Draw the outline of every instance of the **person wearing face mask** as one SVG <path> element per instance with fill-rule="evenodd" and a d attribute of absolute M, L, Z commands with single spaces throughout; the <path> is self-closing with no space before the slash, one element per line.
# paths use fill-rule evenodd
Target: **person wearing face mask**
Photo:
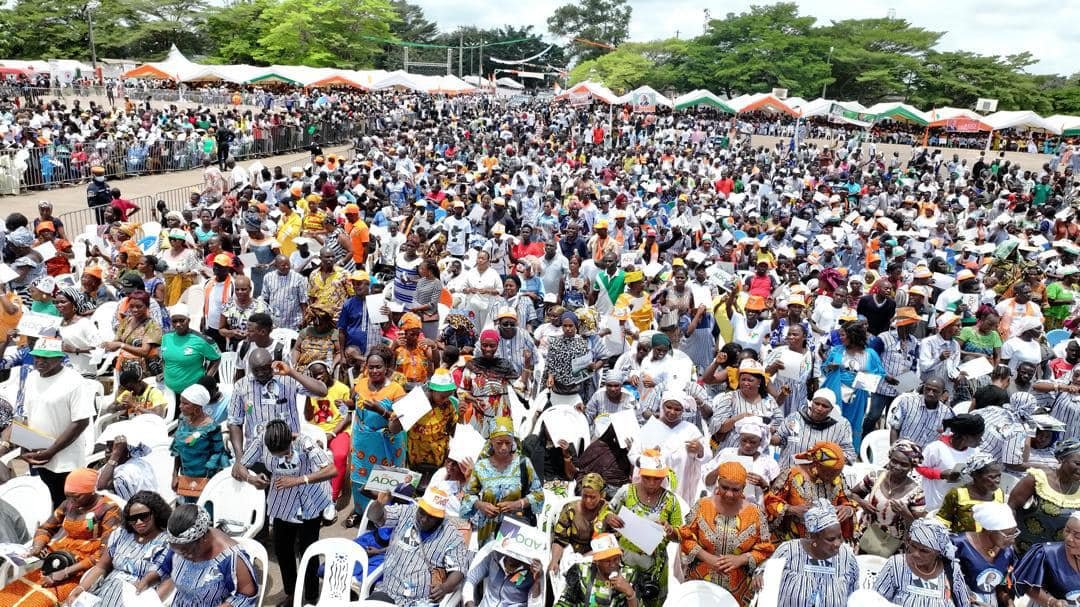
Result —
<path fill-rule="evenodd" d="M 614 534 L 604 533 L 596 536 L 591 542 L 592 550 L 589 554 L 591 561 L 578 564 L 567 572 L 565 588 L 554 607 L 577 607 L 583 605 L 606 605 L 610 607 L 638 607 L 640 586 L 637 570 L 622 561 L 624 552 Z"/>
<path fill-rule="evenodd" d="M 111 187 L 107 184 L 105 174 L 105 168 L 101 166 L 93 166 L 91 169 L 92 180 L 87 187 L 87 201 L 88 207 L 94 210 L 96 221 L 99 225 L 105 224 L 104 215 L 104 211 L 112 202 Z"/>
<path fill-rule="evenodd" d="M 532 600 L 539 599 L 546 581 L 539 561 L 528 562 L 508 549 L 504 550 L 500 547 L 491 552 L 478 566 L 471 567 L 463 588 L 464 607 L 517 607 L 530 604 Z M 476 593 L 476 586 L 483 583 L 484 587 L 482 600 L 478 605 L 473 599 Z"/>

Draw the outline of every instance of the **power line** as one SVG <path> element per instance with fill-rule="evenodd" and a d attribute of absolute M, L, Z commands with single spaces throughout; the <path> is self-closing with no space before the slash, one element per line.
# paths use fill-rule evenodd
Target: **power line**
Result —
<path fill-rule="evenodd" d="M 477 49 L 483 47 L 499 46 L 519 43 L 531 40 L 533 38 L 522 38 L 490 43 L 485 42 L 481 44 L 469 45 L 447 45 L 423 43 L 412 42 L 388 39 L 371 36 L 361 36 L 361 38 L 386 44 L 425 48 L 437 48 L 441 49 L 452 48 Z"/>

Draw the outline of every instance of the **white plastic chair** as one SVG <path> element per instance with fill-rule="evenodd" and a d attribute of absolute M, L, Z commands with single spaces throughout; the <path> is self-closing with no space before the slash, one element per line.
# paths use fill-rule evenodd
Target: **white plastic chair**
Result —
<path fill-rule="evenodd" d="M 362 572 L 361 585 L 368 568 L 368 559 L 366 551 L 353 541 L 341 538 L 325 538 L 317 541 L 306 549 L 300 561 L 297 583 L 293 593 L 293 607 L 305 607 L 310 604 L 303 601 L 304 587 L 308 564 L 312 559 L 323 558 L 324 570 L 320 592 L 315 607 L 334 607 L 347 604 L 350 599 L 355 566 L 359 564 Z"/>
<path fill-rule="evenodd" d="M 369 597 L 376 583 L 383 575 L 385 566 L 385 562 L 366 576 L 359 593 L 359 598 L 362 602 Z M 460 587 L 452 593 L 444 597 L 439 603 L 439 607 L 456 607 L 461 603 L 462 597 L 462 588 Z M 386 605 L 377 601 L 371 601 L 378 605 Z"/>
<path fill-rule="evenodd" d="M 101 304 L 94 312 L 91 318 L 97 328 L 99 334 L 103 340 L 108 341 L 115 340 L 115 333 L 112 323 L 116 316 L 119 304 L 117 301 L 112 301 Z"/>
<path fill-rule="evenodd" d="M 860 462 L 852 462 L 844 467 L 842 472 L 846 483 L 848 487 L 852 487 L 868 475 L 873 474 L 883 469 L 879 466 L 865 462 Z"/>
<path fill-rule="evenodd" d="M 669 594 L 679 587 L 685 580 L 685 572 L 682 559 L 681 550 L 681 546 L 679 542 L 668 542 L 666 546 L 666 553 L 668 561 L 668 590 Z"/>
<path fill-rule="evenodd" d="M 299 336 L 298 332 L 295 330 L 280 327 L 272 330 L 270 334 L 270 338 L 275 344 L 279 343 L 283 344 L 284 352 L 291 355 L 291 352 L 295 343 Z"/>
<path fill-rule="evenodd" d="M 484 587 L 483 581 L 480 585 L 474 585 L 467 581 L 468 576 L 479 568 L 487 557 L 493 552 L 496 546 L 496 542 L 490 542 L 477 552 L 471 561 L 461 593 L 463 603 L 472 601 L 476 604 L 480 604 Z M 534 581 L 534 583 L 544 584 L 544 588 L 538 596 L 534 597 L 530 590 L 528 602 L 528 607 L 543 607 L 546 599 L 546 584 L 544 579 Z"/>
<path fill-rule="evenodd" d="M 213 522 L 215 526 L 221 521 L 244 526 L 244 530 L 238 537 L 245 538 L 252 538 L 261 530 L 265 522 L 265 497 L 263 492 L 249 483 L 235 480 L 231 475 L 231 468 L 221 471 L 209 480 L 198 500 L 198 505 L 204 507 L 209 503 L 213 505 Z"/>
<path fill-rule="evenodd" d="M 301 421 L 300 434 L 305 435 L 312 439 L 317 445 L 326 450 L 328 450 L 327 439 L 326 432 L 321 429 L 316 425 L 310 423 L 302 422 Z"/>
<path fill-rule="evenodd" d="M 50 517 L 53 511 L 51 495 L 48 488 L 40 478 L 35 476 L 21 476 L 12 479 L 0 485 L 0 499 L 17 509 L 30 535 L 33 536 L 39 525 Z"/>
<path fill-rule="evenodd" d="M 890 446 L 890 432 L 887 430 L 874 430 L 863 438 L 860 450 L 860 457 L 861 461 L 879 466 L 884 466 L 888 459 L 888 454 Z"/>
<path fill-rule="evenodd" d="M 965 401 L 959 402 L 952 406 L 953 412 L 957 415 L 969 413 L 973 402 L 969 400 Z"/>
<path fill-rule="evenodd" d="M 222 352 L 220 358 L 218 368 L 218 373 L 219 383 L 224 384 L 234 384 L 238 362 L 238 356 L 236 352 Z"/>
<path fill-rule="evenodd" d="M 663 607 L 738 607 L 739 604 L 731 594 L 716 584 L 700 580 L 693 580 L 679 585 L 673 593 L 670 589 Z"/>
<path fill-rule="evenodd" d="M 151 221 L 141 224 L 140 228 L 144 238 L 149 237 L 158 237 L 162 229 L 161 223 Z"/>
<path fill-rule="evenodd" d="M 886 559 L 877 555 L 865 554 L 861 554 L 856 557 L 857 564 L 859 565 L 859 588 L 866 589 L 873 589 L 876 576 L 886 563 Z"/>
<path fill-rule="evenodd" d="M 567 505 L 579 502 L 581 498 L 577 496 L 565 497 L 561 497 L 545 489 L 544 489 L 545 498 L 544 506 L 538 518 L 538 528 L 545 533 L 552 533 L 562 511 Z"/>
<path fill-rule="evenodd" d="M 255 574 L 259 576 L 259 589 L 256 602 L 254 607 L 262 607 L 263 601 L 267 588 L 269 566 L 270 562 L 266 548 L 261 544 L 250 538 L 237 539 L 238 544 L 251 558 L 257 569 Z"/>

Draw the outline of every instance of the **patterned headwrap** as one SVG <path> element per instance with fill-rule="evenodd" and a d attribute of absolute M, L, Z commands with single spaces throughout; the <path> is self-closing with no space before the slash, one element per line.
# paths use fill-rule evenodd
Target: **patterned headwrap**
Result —
<path fill-rule="evenodd" d="M 914 520 L 911 524 L 909 530 L 909 540 L 935 551 L 943 558 L 946 571 L 949 575 L 953 588 L 966 588 L 964 579 L 959 562 L 956 557 L 956 548 L 950 539 L 950 531 L 935 517 L 922 517 Z"/>
<path fill-rule="evenodd" d="M 906 439 L 900 439 L 894 444 L 890 450 L 890 455 L 893 453 L 898 453 L 906 457 L 914 467 L 920 465 L 923 459 L 922 450 L 920 446 L 914 442 Z"/>
<path fill-rule="evenodd" d="M 579 320 L 579 333 L 583 336 L 588 336 L 593 335 L 598 331 L 599 315 L 596 309 L 591 307 L 584 307 L 579 309 L 575 312 Z"/>
<path fill-rule="evenodd" d="M 247 230 L 257 230 L 262 228 L 262 219 L 258 212 L 252 211 L 248 211 L 243 215 L 244 227 Z"/>
<path fill-rule="evenodd" d="M 610 369 L 603 372 L 603 383 L 617 383 L 621 384 L 625 382 L 626 376 L 625 372 L 619 369 Z"/>
<path fill-rule="evenodd" d="M 164 534 L 166 543 L 175 544 L 190 544 L 199 540 L 208 533 L 211 527 L 211 518 L 207 511 L 202 507 L 198 507 L 198 512 L 196 518 L 191 527 L 178 535 L 174 535 L 166 530 Z"/>
<path fill-rule="evenodd" d="M 73 287 L 66 287 L 60 290 L 60 294 L 71 301 L 75 309 L 76 315 L 83 315 L 91 313 L 94 309 L 93 305 L 89 302 L 81 290 Z"/>
<path fill-rule="evenodd" d="M 492 329 L 486 329 L 481 333 L 480 338 L 482 340 L 494 340 L 498 342 L 500 338 L 499 334 L 496 330 Z"/>
<path fill-rule="evenodd" d="M 989 453 L 980 449 L 976 449 L 972 456 L 964 463 L 961 469 L 962 474 L 969 475 L 985 468 L 997 462 L 997 459 Z"/>
<path fill-rule="evenodd" d="M 1053 448 L 1054 455 L 1059 461 L 1072 454 L 1080 451 L 1080 440 L 1074 438 L 1070 438 L 1057 441 Z"/>
<path fill-rule="evenodd" d="M 827 500 L 823 498 L 818 498 L 810 508 L 805 513 L 803 518 L 806 529 L 808 533 L 817 533 L 829 527 L 840 524 L 835 507 Z"/>
<path fill-rule="evenodd" d="M 1009 402 L 1003 407 L 1023 421 L 1028 421 L 1032 419 L 1038 406 L 1037 400 L 1034 395 L 1028 392 L 1018 391 L 1011 396 Z"/>
<path fill-rule="evenodd" d="M 598 492 L 603 492 L 606 484 L 602 476 L 597 473 L 587 473 L 579 482 L 579 486 L 583 489 L 591 489 Z"/>
<path fill-rule="evenodd" d="M 22 247 L 30 247 L 34 238 L 32 233 L 25 225 L 7 234 L 7 239 L 11 244 Z"/>
<path fill-rule="evenodd" d="M 796 459 L 802 463 L 817 464 L 835 470 L 841 470 L 845 464 L 845 456 L 840 446 L 835 443 L 826 441 L 819 441 L 810 449 L 802 453 L 795 455 Z"/>
<path fill-rule="evenodd" d="M 718 474 L 718 478 L 741 485 L 745 485 L 747 481 L 747 471 L 743 465 L 737 462 L 731 461 L 721 463 L 717 470 Z"/>

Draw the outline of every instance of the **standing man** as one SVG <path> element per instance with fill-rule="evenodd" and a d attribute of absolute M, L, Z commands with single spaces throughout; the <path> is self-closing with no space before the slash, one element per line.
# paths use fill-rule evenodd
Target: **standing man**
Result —
<path fill-rule="evenodd" d="M 290 261 L 284 255 L 278 254 L 272 262 L 275 271 L 266 273 L 263 279 L 263 290 L 260 297 L 267 303 L 275 326 L 294 330 L 298 330 L 306 311 L 308 300 L 308 284 L 302 275 L 292 269 Z"/>
<path fill-rule="evenodd" d="M 113 199 L 110 186 L 106 183 L 105 172 L 105 168 L 101 166 L 93 166 L 91 169 L 92 181 L 87 187 L 87 203 L 89 208 L 94 209 L 96 222 L 100 225 L 107 223 L 104 217 L 104 209 L 111 204 Z"/>
<path fill-rule="evenodd" d="M 379 325 L 370 321 L 366 305 L 366 298 L 369 294 L 370 280 L 368 272 L 361 270 L 355 270 L 350 276 L 354 294 L 345 303 L 338 318 L 339 343 L 342 350 L 350 346 L 356 346 L 365 356 L 372 346 L 377 345 L 380 335 L 380 329 Z"/>

